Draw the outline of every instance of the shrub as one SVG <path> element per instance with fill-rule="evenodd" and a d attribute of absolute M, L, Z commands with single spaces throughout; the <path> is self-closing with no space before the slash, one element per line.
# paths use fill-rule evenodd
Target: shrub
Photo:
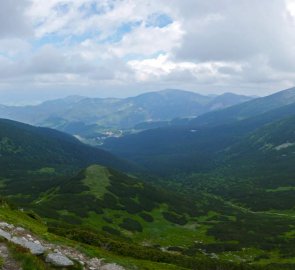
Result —
<path fill-rule="evenodd" d="M 104 236 L 95 234 L 89 231 L 79 230 L 69 230 L 58 228 L 50 229 L 55 233 L 80 242 L 99 247 L 104 248 L 119 255 L 131 257 L 139 259 L 148 260 L 157 262 L 168 263 L 180 266 L 186 268 L 194 270 L 194 269 L 203 270 L 259 270 L 265 269 L 265 268 L 257 266 L 242 264 L 238 264 L 221 260 L 217 260 L 211 259 L 207 257 L 190 257 L 179 254 L 173 254 L 166 252 L 164 252 L 158 249 L 150 247 L 145 247 L 137 245 L 127 242 L 113 240 L 113 239 L 104 237 Z M 277 268 L 266 268 L 269 270 L 279 269 Z"/>
<path fill-rule="evenodd" d="M 121 232 L 111 227 L 107 226 L 103 226 L 102 229 L 103 231 L 108 233 L 112 235 L 121 236 Z"/>
<path fill-rule="evenodd" d="M 140 206 L 140 205 L 137 204 L 134 200 L 127 198 L 121 198 L 119 201 L 121 205 L 122 203 L 124 210 L 125 210 L 129 213 L 131 214 L 135 214 L 141 212 L 142 210 Z"/>
<path fill-rule="evenodd" d="M 172 212 L 163 212 L 162 214 L 165 219 L 170 222 L 181 225 L 185 225 L 187 222 L 186 218 L 185 217 Z"/>
<path fill-rule="evenodd" d="M 147 222 L 153 222 L 154 220 L 154 218 L 150 215 L 146 213 L 141 213 L 138 215 L 142 218 Z"/>
<path fill-rule="evenodd" d="M 106 208 L 117 210 L 121 208 L 120 207 L 118 204 L 118 201 L 116 197 L 109 193 L 105 193 L 107 194 L 104 194 L 103 202 L 103 206 Z"/>
<path fill-rule="evenodd" d="M 121 224 L 119 224 L 120 227 L 129 231 L 136 232 L 142 232 L 143 229 L 140 223 L 130 218 L 125 218 Z"/>

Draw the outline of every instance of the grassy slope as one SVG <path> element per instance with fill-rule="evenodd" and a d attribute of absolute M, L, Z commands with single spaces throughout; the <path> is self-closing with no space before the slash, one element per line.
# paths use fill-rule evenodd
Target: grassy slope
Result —
<path fill-rule="evenodd" d="M 82 182 L 85 185 L 89 188 L 89 191 L 86 191 L 85 194 L 91 194 L 95 196 L 96 198 L 101 199 L 105 193 L 106 192 L 106 188 L 108 187 L 110 183 L 109 178 L 111 175 L 107 168 L 104 167 L 99 165 L 91 165 L 93 166 L 89 166 L 86 170 L 85 177 Z"/>
<path fill-rule="evenodd" d="M 294 206 L 294 193 L 295 181 L 294 183 L 295 170 L 293 165 L 295 160 L 295 138 L 293 129 L 295 125 L 295 117 L 293 116 L 265 126 L 248 135 L 237 143 L 219 153 L 219 158 L 224 165 L 207 174 L 193 174 L 188 181 L 198 189 L 203 189 L 227 199 L 243 205 L 255 211 L 268 211 L 272 210 L 277 212 L 292 210 Z"/>
<path fill-rule="evenodd" d="M 294 132 L 295 118 L 295 103 L 259 116 L 227 125 L 215 127 L 198 129 L 194 133 L 190 128 L 158 129 L 152 130 L 129 136 L 113 141 L 114 151 L 123 157 L 129 158 L 157 174 L 168 178 L 168 184 L 174 178 L 177 182 L 183 182 L 187 189 L 201 190 L 219 195 L 228 200 L 238 202 L 256 211 L 265 211 L 270 210 L 283 211 L 292 210 L 294 206 L 295 184 L 294 180 L 295 142 Z"/>
<path fill-rule="evenodd" d="M 138 260 L 131 258 L 116 255 L 103 249 L 97 247 L 91 246 L 76 242 L 72 240 L 49 233 L 46 224 L 40 219 L 31 218 L 30 214 L 17 210 L 12 209 L 8 206 L 6 204 L 2 204 L 0 208 L 0 220 L 12 224 L 16 226 L 21 226 L 29 230 L 34 234 L 47 241 L 58 244 L 74 247 L 84 252 L 91 257 L 95 257 L 104 258 L 110 262 L 115 262 L 130 269 L 137 269 L 135 268 L 150 270 L 156 269 L 163 270 L 170 270 L 183 269 L 180 267 L 167 264 L 158 263 L 142 260 Z M 33 270 L 40 268 L 30 269 Z"/>
<path fill-rule="evenodd" d="M 231 260 L 238 263 L 245 261 L 254 261 L 258 264 L 281 263 L 294 263 L 291 259 L 293 255 L 289 251 L 293 245 L 293 232 L 294 228 L 289 226 L 295 221 L 287 217 L 282 217 L 261 213 L 255 213 L 213 197 L 201 197 L 197 205 L 189 201 L 176 197 L 172 200 L 174 193 L 166 193 L 161 190 L 156 190 L 140 181 L 98 165 L 92 165 L 75 178 L 71 179 L 53 191 L 51 195 L 40 196 L 39 203 L 33 202 L 32 207 L 41 215 L 47 217 L 50 226 L 62 226 L 62 224 L 56 224 L 56 220 L 61 220 L 66 223 L 72 223 L 73 227 L 84 228 L 121 241 L 148 246 L 160 246 L 164 248 L 176 248 L 184 254 L 189 254 L 193 256 L 201 256 L 200 249 L 209 253 L 209 257 L 215 254 L 222 259 Z M 176 213 L 178 217 L 185 218 L 186 222 L 179 224 L 183 220 L 171 221 L 163 216 L 164 212 Z M 121 227 L 126 218 L 136 222 L 135 227 Z M 152 196 L 152 202 L 145 197 L 141 197 L 142 193 Z M 153 219 L 145 220 L 142 215 L 144 213 Z M 280 242 L 282 253 L 280 254 L 276 247 Z M 121 258 L 123 263 L 127 259 Z M 140 204 L 143 200 L 145 204 Z"/>
<path fill-rule="evenodd" d="M 70 171 L 80 169 L 93 163 L 97 163 L 113 167 L 119 169 L 132 169 L 129 164 L 117 158 L 111 154 L 103 150 L 91 147 L 83 144 L 73 137 L 61 132 L 45 128 L 39 128 L 13 121 L 0 119 L 0 177 L 9 178 L 19 178 L 29 171 L 37 171 L 43 168 L 47 168 L 54 169 L 58 172 Z"/>
<path fill-rule="evenodd" d="M 111 228 L 121 232 L 123 236 L 132 238 L 139 242 L 144 243 L 167 245 L 189 245 L 200 236 L 200 232 L 194 229 L 197 221 L 194 216 L 190 216 L 190 211 L 196 211 L 196 206 L 191 205 L 187 202 L 183 203 L 178 206 L 178 200 L 174 201 L 170 198 L 175 194 L 165 194 L 165 192 L 156 190 L 152 187 L 138 180 L 110 170 L 100 165 L 92 165 L 85 170 L 81 175 L 65 183 L 48 197 L 48 193 L 44 193 L 34 203 L 34 207 L 40 214 L 47 215 L 49 219 L 63 219 L 68 222 L 89 226 L 94 229 L 99 230 L 105 229 L 105 227 Z M 163 217 L 163 212 L 169 212 L 178 213 L 177 216 L 185 218 L 189 222 L 181 226 L 168 220 Z M 138 230 L 122 228 L 122 224 L 126 218 L 136 221 L 140 226 Z M 151 218 L 153 221 L 145 220 L 144 214 Z M 187 211 L 182 215 L 182 210 Z M 53 215 L 52 209 L 56 210 Z M 69 207 L 68 202 L 69 200 L 71 205 Z"/>
<path fill-rule="evenodd" d="M 55 168 L 45 165 L 28 171 L 16 181 L 1 180 L 1 188 L 6 195 L 12 194 L 11 199 L 17 199 L 20 204 L 25 198 L 26 206 L 33 206 L 40 214 L 45 216 L 52 221 L 60 219 L 79 226 L 89 226 L 101 232 L 114 234 L 121 233 L 119 237 L 145 244 L 159 244 L 164 247 L 173 246 L 184 248 L 193 254 L 199 247 L 219 254 L 225 257 L 229 256 L 230 252 L 247 256 L 251 253 L 254 259 L 260 262 L 288 262 L 292 261 L 294 241 L 292 224 L 293 220 L 283 216 L 259 214 L 249 212 L 245 213 L 240 210 L 235 212 L 231 209 L 222 209 L 221 205 L 210 205 L 206 207 L 201 199 L 201 205 L 197 206 L 193 201 L 186 200 L 171 193 L 156 189 L 135 179 L 111 170 L 107 170 L 100 166 L 91 167 L 77 176 L 71 179 L 57 177 Z M 21 145 L 4 138 L 1 142 L 1 151 L 9 152 L 12 156 L 19 154 Z M 155 221 L 146 221 L 147 216 L 143 217 L 143 213 L 147 214 Z M 269 193 L 293 192 L 292 189 L 284 190 Z M 170 218 L 164 217 L 163 212 L 170 212 Z M 281 254 L 274 247 L 280 244 Z M 267 253 L 268 258 L 256 258 Z M 235 261 L 239 261 L 244 258 L 239 255 Z M 209 210 L 216 210 L 214 214 L 208 214 Z M 228 250 L 224 251 L 227 244 L 231 245 Z M 194 246 L 194 241 L 203 242 Z M 239 183 L 239 190 L 245 190 Z M 269 224 L 273 224 L 272 228 L 268 228 Z M 246 253 L 241 249 L 246 247 Z M 224 179 L 225 184 L 229 179 Z M 276 145 L 282 145 L 283 141 Z"/>

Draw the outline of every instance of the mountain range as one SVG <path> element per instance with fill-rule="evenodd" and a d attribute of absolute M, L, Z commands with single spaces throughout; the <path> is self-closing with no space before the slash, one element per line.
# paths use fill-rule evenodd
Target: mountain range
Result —
<path fill-rule="evenodd" d="M 34 230 L 37 225 L 36 220 L 44 225 L 41 220 L 46 221 L 47 230 L 54 235 L 52 239 L 57 239 L 58 235 L 69 241 L 76 241 L 78 245 L 88 244 L 85 249 L 97 249 L 104 254 L 109 252 L 111 257 L 124 255 L 123 263 L 134 268 L 145 264 L 147 269 L 194 269 L 196 264 L 201 269 L 240 269 L 239 262 L 229 262 L 225 260 L 216 260 L 203 254 L 195 254 L 194 240 L 208 236 L 195 229 L 196 222 L 205 223 L 202 217 L 207 215 L 208 208 L 221 212 L 220 205 L 213 200 L 209 203 L 204 198 L 198 202 L 193 197 L 185 196 L 180 193 L 165 189 L 157 185 L 150 184 L 133 175 L 128 175 L 113 169 L 107 166 L 131 172 L 134 168 L 130 163 L 119 159 L 102 150 L 85 145 L 69 135 L 46 128 L 39 128 L 9 120 L 1 120 L 0 177 L 0 186 L 2 198 L 0 216 L 2 220 L 11 222 L 18 215 L 17 222 L 24 222 L 29 229 Z M 43 234 L 38 237 L 49 236 L 42 229 Z M 6 208 L 11 202 L 15 206 L 11 208 Z M 21 214 L 17 214 L 16 208 L 21 208 Z M 24 212 L 30 217 L 24 219 Z M 194 252 L 189 257 L 186 252 Z M 37 270 L 44 270 L 37 265 Z M 181 251 L 177 246 L 182 246 Z M 176 238 L 177 234 L 182 236 Z M 176 255 L 174 249 L 178 250 Z"/>
<path fill-rule="evenodd" d="M 100 149 L 84 144 L 69 134 L 48 128 L 33 126 L 10 120 L 0 120 L 0 187 L 1 197 L 0 218 L 9 221 L 24 220 L 32 229 L 39 228 L 37 221 L 42 224 L 42 237 L 63 241 L 90 254 L 95 253 L 112 259 L 128 269 L 186 269 L 217 270 L 264 269 L 273 270 L 294 269 L 295 192 L 294 171 L 295 153 L 295 89 L 289 89 L 266 97 L 253 99 L 225 108 L 184 119 L 163 119 L 157 122 L 141 123 L 144 127 L 133 134 L 124 134 L 119 138 L 108 138 Z M 163 99 L 159 98 L 159 105 L 154 95 L 167 95 L 166 91 L 140 96 L 144 103 L 154 104 L 153 111 L 155 115 Z M 56 112 L 72 104 L 89 101 L 78 96 L 63 100 L 55 101 Z M 196 94 L 185 93 L 191 100 Z M 172 106 L 168 101 L 166 116 Z M 83 122 L 80 126 L 82 131 L 87 124 Z M 53 111 L 49 101 L 48 109 Z M 70 127 L 74 129 L 76 124 L 72 123 Z"/>
<path fill-rule="evenodd" d="M 288 210 L 292 209 L 295 202 L 292 198 L 295 172 L 292 165 L 295 161 L 294 147 L 295 107 L 295 89 L 289 89 L 270 96 L 249 101 L 217 112 L 205 114 L 199 117 L 178 125 L 153 129 L 115 139 L 109 139 L 104 143 L 104 148 L 121 157 L 135 162 L 155 174 L 164 177 L 178 179 L 185 174 L 190 175 L 188 181 L 191 190 L 192 184 L 197 189 L 214 190 L 214 193 L 236 201 L 249 208 L 262 210 L 281 209 Z M 269 190 L 279 190 L 275 193 L 269 192 Z M 239 117 L 243 113 L 244 117 Z"/>
<path fill-rule="evenodd" d="M 143 122 L 167 121 L 175 118 L 194 117 L 205 113 L 211 111 L 220 109 L 253 99 L 250 97 L 228 93 L 217 96 L 204 96 L 196 93 L 180 90 L 162 90 L 164 91 L 146 93 L 138 96 L 123 99 L 113 98 L 89 98 L 78 96 L 72 96 L 62 99 L 48 101 L 36 106 L 22 106 L 18 107 L 8 106 L 0 106 L 0 117 L 18 121 L 39 126 L 54 128 L 69 133 L 87 141 L 95 141 L 96 137 L 117 136 L 123 135 L 120 130 L 132 129 L 135 126 Z"/>
<path fill-rule="evenodd" d="M 185 154 L 192 152 L 196 156 L 197 152 L 201 155 L 210 153 L 210 149 L 219 151 L 240 140 L 248 134 L 266 125 L 295 115 L 295 88 L 282 91 L 270 96 L 255 99 L 214 112 L 207 113 L 195 118 L 176 121 L 174 120 L 165 125 L 149 129 L 142 132 L 125 136 L 121 138 L 111 138 L 106 141 L 103 147 L 118 155 L 139 161 L 141 156 L 150 160 L 151 155 L 159 153 L 162 155 L 167 154 L 167 158 L 164 162 L 168 162 L 169 158 L 173 159 L 173 153 L 179 155 L 179 160 L 182 160 Z"/>

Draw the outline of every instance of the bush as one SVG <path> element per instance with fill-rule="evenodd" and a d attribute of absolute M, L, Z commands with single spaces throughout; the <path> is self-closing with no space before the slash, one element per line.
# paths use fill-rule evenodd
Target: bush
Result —
<path fill-rule="evenodd" d="M 103 226 L 102 229 L 103 231 L 112 235 L 121 236 L 121 232 L 111 227 L 107 226 Z"/>
<path fill-rule="evenodd" d="M 238 264 L 221 260 L 216 260 L 205 257 L 198 257 L 193 258 L 179 254 L 173 254 L 166 252 L 164 252 L 158 249 L 150 247 L 145 247 L 127 242 L 119 241 L 104 237 L 104 236 L 95 234 L 89 231 L 79 230 L 69 230 L 58 228 L 51 228 L 51 231 L 62 236 L 87 244 L 104 248 L 119 255 L 157 262 L 174 264 L 175 265 L 194 270 L 231 270 L 261 270 L 266 268 L 257 266 L 242 264 Z M 273 270 L 279 268 L 267 268 L 268 270 L 272 269 Z"/>
<path fill-rule="evenodd" d="M 185 225 L 187 222 L 186 218 L 185 217 L 172 212 L 163 212 L 162 214 L 165 219 L 170 222 L 181 225 Z"/>
<path fill-rule="evenodd" d="M 82 223 L 81 219 L 72 215 L 61 215 L 61 218 L 64 222 L 75 225 L 80 225 Z"/>
<path fill-rule="evenodd" d="M 119 204 L 118 206 L 118 201 L 116 197 L 109 193 L 105 193 L 107 194 L 104 194 L 103 202 L 103 206 L 106 208 L 112 209 L 115 210 L 121 209 L 120 208 Z"/>
<path fill-rule="evenodd" d="M 140 223 L 130 218 L 125 218 L 121 224 L 119 224 L 120 227 L 129 231 L 136 232 L 142 232 L 143 229 Z"/>
<path fill-rule="evenodd" d="M 142 218 L 147 222 L 153 222 L 154 220 L 154 218 L 150 215 L 146 213 L 141 213 L 138 215 Z"/>
<path fill-rule="evenodd" d="M 140 206 L 140 205 L 137 204 L 134 200 L 127 198 L 121 198 L 119 201 L 121 205 L 122 203 L 124 210 L 125 210 L 129 213 L 131 214 L 135 214 L 141 212 L 142 210 Z"/>
<path fill-rule="evenodd" d="M 105 221 L 108 223 L 113 223 L 113 220 L 111 218 L 107 217 L 104 216 L 103 219 Z"/>

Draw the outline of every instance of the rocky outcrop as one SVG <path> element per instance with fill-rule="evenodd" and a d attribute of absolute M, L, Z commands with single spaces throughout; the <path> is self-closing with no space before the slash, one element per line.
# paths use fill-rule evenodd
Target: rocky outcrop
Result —
<path fill-rule="evenodd" d="M 124 268 L 116 264 L 105 263 L 103 258 L 90 258 L 84 254 L 71 247 L 57 245 L 44 241 L 37 237 L 33 235 L 28 231 L 21 227 L 15 227 L 14 225 L 4 222 L 0 222 L 0 237 L 4 238 L 8 241 L 23 247 L 27 249 L 34 255 L 44 255 L 45 261 L 56 267 L 66 268 L 75 265 L 74 261 L 80 264 L 83 267 L 80 269 L 91 270 L 124 270 Z"/>
<path fill-rule="evenodd" d="M 63 255 L 59 253 L 49 253 L 46 257 L 45 261 L 52 264 L 53 265 L 57 267 L 69 267 L 74 265 L 73 261 L 70 260 L 70 259 Z"/>
<path fill-rule="evenodd" d="M 0 225 L 1 228 L 2 226 L 2 229 L 0 229 L 0 236 L 13 243 L 17 245 L 19 245 L 25 248 L 30 250 L 30 252 L 34 255 L 41 255 L 45 253 L 46 249 L 46 248 L 41 245 L 40 243 L 33 242 L 33 240 L 31 237 L 29 240 L 24 237 L 21 237 L 13 236 L 14 231 L 13 232 L 14 226 L 10 225 L 6 223 L 1 222 Z M 19 227 L 14 230 L 20 231 L 22 231 L 25 229 L 21 230 L 19 228 Z M 8 229 L 12 232 L 8 232 L 4 230 L 4 228 Z"/>
<path fill-rule="evenodd" d="M 124 268 L 116 264 L 108 264 L 104 265 L 100 268 L 98 269 L 103 270 L 124 270 Z"/>
<path fill-rule="evenodd" d="M 23 237 L 12 237 L 10 241 L 25 248 L 30 250 L 30 252 L 34 255 L 41 255 L 45 253 L 46 249 L 46 248 L 41 245 L 34 242 L 30 241 Z"/>
<path fill-rule="evenodd" d="M 7 240 L 11 240 L 11 234 L 1 229 L 0 230 L 0 236 L 6 239 Z"/>

